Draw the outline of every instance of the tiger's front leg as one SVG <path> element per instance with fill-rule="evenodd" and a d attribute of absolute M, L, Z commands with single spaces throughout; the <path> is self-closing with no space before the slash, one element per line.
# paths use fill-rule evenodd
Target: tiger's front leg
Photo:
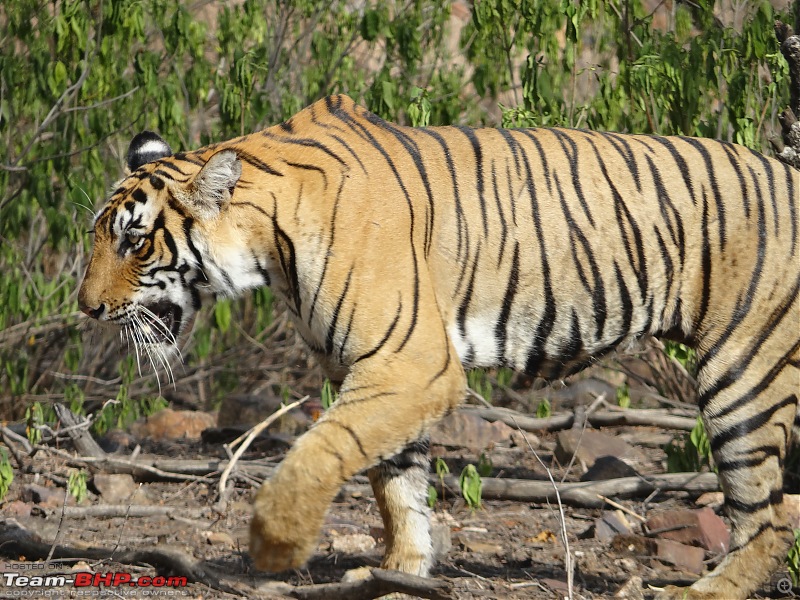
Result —
<path fill-rule="evenodd" d="M 396 570 L 421 576 L 427 576 L 434 560 L 431 535 L 430 510 L 427 503 L 429 460 L 429 441 L 426 437 L 408 445 L 397 455 L 380 463 L 371 469 L 368 474 L 384 524 L 384 535 L 386 551 L 382 564 L 383 568 Z"/>
<path fill-rule="evenodd" d="M 463 370 L 448 340 L 431 340 L 420 334 L 423 349 L 387 356 L 376 355 L 355 364 L 343 383 L 338 401 L 294 446 L 271 479 L 263 484 L 256 496 L 250 531 L 250 552 L 258 569 L 274 572 L 301 566 L 312 555 L 329 505 L 343 483 L 360 471 L 395 456 L 411 443 L 421 438 L 428 428 L 463 399 L 465 384 Z M 414 538 L 407 517 L 413 508 L 397 501 L 407 496 L 392 487 L 392 480 L 373 471 L 370 478 L 377 483 L 376 495 L 383 495 L 382 511 L 394 538 L 388 543 L 387 566 L 424 573 L 430 564 L 430 553 L 423 549 L 418 558 L 412 558 L 407 541 Z M 440 351 L 432 354 L 433 341 L 439 341 Z"/>

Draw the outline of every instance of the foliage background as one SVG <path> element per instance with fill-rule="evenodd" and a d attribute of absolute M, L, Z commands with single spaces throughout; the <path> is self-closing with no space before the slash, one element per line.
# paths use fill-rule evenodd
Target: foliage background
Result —
<path fill-rule="evenodd" d="M 345 92 L 384 118 L 410 124 L 560 125 L 634 132 L 718 137 L 768 152 L 766 137 L 777 130 L 776 115 L 787 103 L 787 72 L 771 27 L 787 2 L 759 0 L 677 2 L 673 0 L 492 0 L 376 0 L 367 3 L 338 0 L 249 0 L 233 2 L 158 0 L 8 0 L 0 6 L 0 419 L 18 419 L 32 402 L 65 401 L 78 412 L 96 412 L 99 431 L 123 424 L 168 398 L 178 404 L 208 408 L 230 391 L 291 395 L 322 382 L 297 346 L 280 307 L 273 307 L 269 290 L 260 290 L 234 304 L 224 302 L 203 311 L 183 349 L 184 365 L 175 367 L 175 386 L 162 386 L 145 368 L 141 374 L 119 339 L 87 325 L 77 309 L 76 293 L 90 251 L 92 214 L 121 175 L 127 143 L 141 129 L 159 130 L 175 149 L 186 149 L 277 123 L 325 94 Z"/>

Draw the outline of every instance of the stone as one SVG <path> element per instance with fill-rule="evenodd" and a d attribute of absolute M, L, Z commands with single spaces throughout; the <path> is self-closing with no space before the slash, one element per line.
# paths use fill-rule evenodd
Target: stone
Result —
<path fill-rule="evenodd" d="M 708 492 L 704 493 L 695 500 L 696 505 L 713 509 L 721 508 L 724 504 L 724 493 L 720 491 L 716 492 Z"/>
<path fill-rule="evenodd" d="M 341 535 L 334 537 L 331 543 L 331 548 L 333 552 L 352 555 L 359 555 L 364 554 L 375 548 L 376 544 L 375 540 L 371 535 L 358 533 L 352 534 Z"/>
<path fill-rule="evenodd" d="M 569 464 L 574 454 L 576 463 L 585 465 L 587 469 L 592 467 L 599 457 L 611 456 L 628 461 L 639 462 L 643 460 L 642 454 L 635 448 L 619 438 L 605 434 L 595 430 L 575 428 L 559 432 L 556 439 L 555 456 L 562 466 Z"/>
<path fill-rule="evenodd" d="M 3 505 L 3 515 L 6 517 L 21 518 L 30 516 L 32 508 L 32 504 L 18 500 L 14 500 Z"/>
<path fill-rule="evenodd" d="M 211 414 L 199 411 L 185 411 L 167 408 L 137 421 L 131 425 L 131 433 L 140 439 L 146 438 L 158 441 L 180 439 L 188 439 L 199 440 L 203 430 L 210 427 L 214 427 L 216 423 L 215 417 Z"/>
<path fill-rule="evenodd" d="M 64 502 L 65 490 L 57 488 L 43 486 L 38 484 L 30 483 L 23 487 L 21 493 L 21 499 L 25 502 L 37 504 L 44 507 L 56 508 L 62 506 Z M 74 504 L 74 499 L 68 495 L 67 504 Z"/>
<path fill-rule="evenodd" d="M 691 510 L 676 510 L 668 511 L 653 516 L 648 519 L 645 525 L 648 531 L 663 539 L 667 539 L 703 548 L 715 553 L 724 554 L 728 551 L 730 540 L 730 534 L 722 519 L 716 515 L 712 509 L 706 508 Z"/>
<path fill-rule="evenodd" d="M 139 490 L 139 486 L 134 481 L 131 475 L 127 474 L 113 474 L 97 473 L 93 478 L 93 484 L 104 502 L 110 504 L 118 504 L 133 503 L 133 495 Z M 141 497 L 137 498 L 135 503 L 139 504 L 144 497 L 143 493 Z"/>
<path fill-rule="evenodd" d="M 623 534 L 633 534 L 629 524 L 619 510 L 615 512 L 607 512 L 601 517 L 595 520 L 595 530 L 594 537 L 599 540 L 604 542 L 608 542 L 618 535 Z"/>
<path fill-rule="evenodd" d="M 620 459 L 614 456 L 600 456 L 588 470 L 580 478 L 581 481 L 597 481 L 615 479 L 625 477 L 630 477 L 638 475 L 637 471 Z"/>
<path fill-rule="evenodd" d="M 660 560 L 673 565 L 681 569 L 695 574 L 699 574 L 703 572 L 705 567 L 704 563 L 705 555 L 705 551 L 701 548 L 684 544 L 668 539 L 654 539 L 655 549 L 654 555 Z"/>
<path fill-rule="evenodd" d="M 457 411 L 448 415 L 441 420 L 431 429 L 430 436 L 433 444 L 454 448 L 465 448 L 478 453 L 498 443 L 511 442 L 515 430 L 501 421 L 489 422 L 475 414 L 462 411 Z M 529 441 L 535 446 L 535 436 L 528 434 Z"/>

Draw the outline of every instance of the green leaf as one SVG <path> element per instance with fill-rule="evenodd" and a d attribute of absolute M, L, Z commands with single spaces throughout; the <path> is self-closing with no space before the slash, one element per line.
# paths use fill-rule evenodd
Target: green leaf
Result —
<path fill-rule="evenodd" d="M 482 485 L 482 480 L 475 466 L 471 464 L 467 464 L 463 469 L 459 477 L 459 485 L 464 499 L 468 507 L 473 511 L 481 507 Z"/>
<path fill-rule="evenodd" d="M 231 321 L 231 304 L 229 300 L 218 300 L 214 307 L 214 315 L 216 327 L 223 333 L 226 333 L 230 327 Z"/>

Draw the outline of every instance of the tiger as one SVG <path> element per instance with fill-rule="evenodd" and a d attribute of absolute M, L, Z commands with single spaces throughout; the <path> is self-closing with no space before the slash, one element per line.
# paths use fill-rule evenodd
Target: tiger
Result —
<path fill-rule="evenodd" d="M 127 156 L 129 173 L 95 217 L 93 251 L 79 291 L 79 308 L 90 317 L 122 327 L 145 349 L 170 350 L 205 298 L 234 297 L 266 285 L 283 301 L 301 337 L 339 390 L 339 398 L 294 445 L 254 498 L 249 550 L 256 568 L 274 573 L 303 565 L 312 555 L 329 505 L 344 482 L 366 469 L 385 528 L 383 567 L 428 577 L 434 563 L 427 502 L 428 430 L 463 401 L 466 393 L 465 367 L 509 367 L 550 381 L 575 373 L 607 353 L 649 336 L 685 343 L 696 350 L 699 402 L 732 526 L 731 549 L 717 567 L 687 588 L 669 586 L 659 593 L 662 599 L 746 598 L 780 566 L 793 536 L 782 500 L 782 470 L 794 429 L 797 436 L 800 383 L 800 172 L 742 146 L 709 139 L 628 134 L 557 128 L 508 129 L 455 126 L 414 128 L 386 122 L 344 95 L 324 97 L 276 126 L 190 152 L 174 152 L 159 135 L 146 131 L 133 138 Z"/>

